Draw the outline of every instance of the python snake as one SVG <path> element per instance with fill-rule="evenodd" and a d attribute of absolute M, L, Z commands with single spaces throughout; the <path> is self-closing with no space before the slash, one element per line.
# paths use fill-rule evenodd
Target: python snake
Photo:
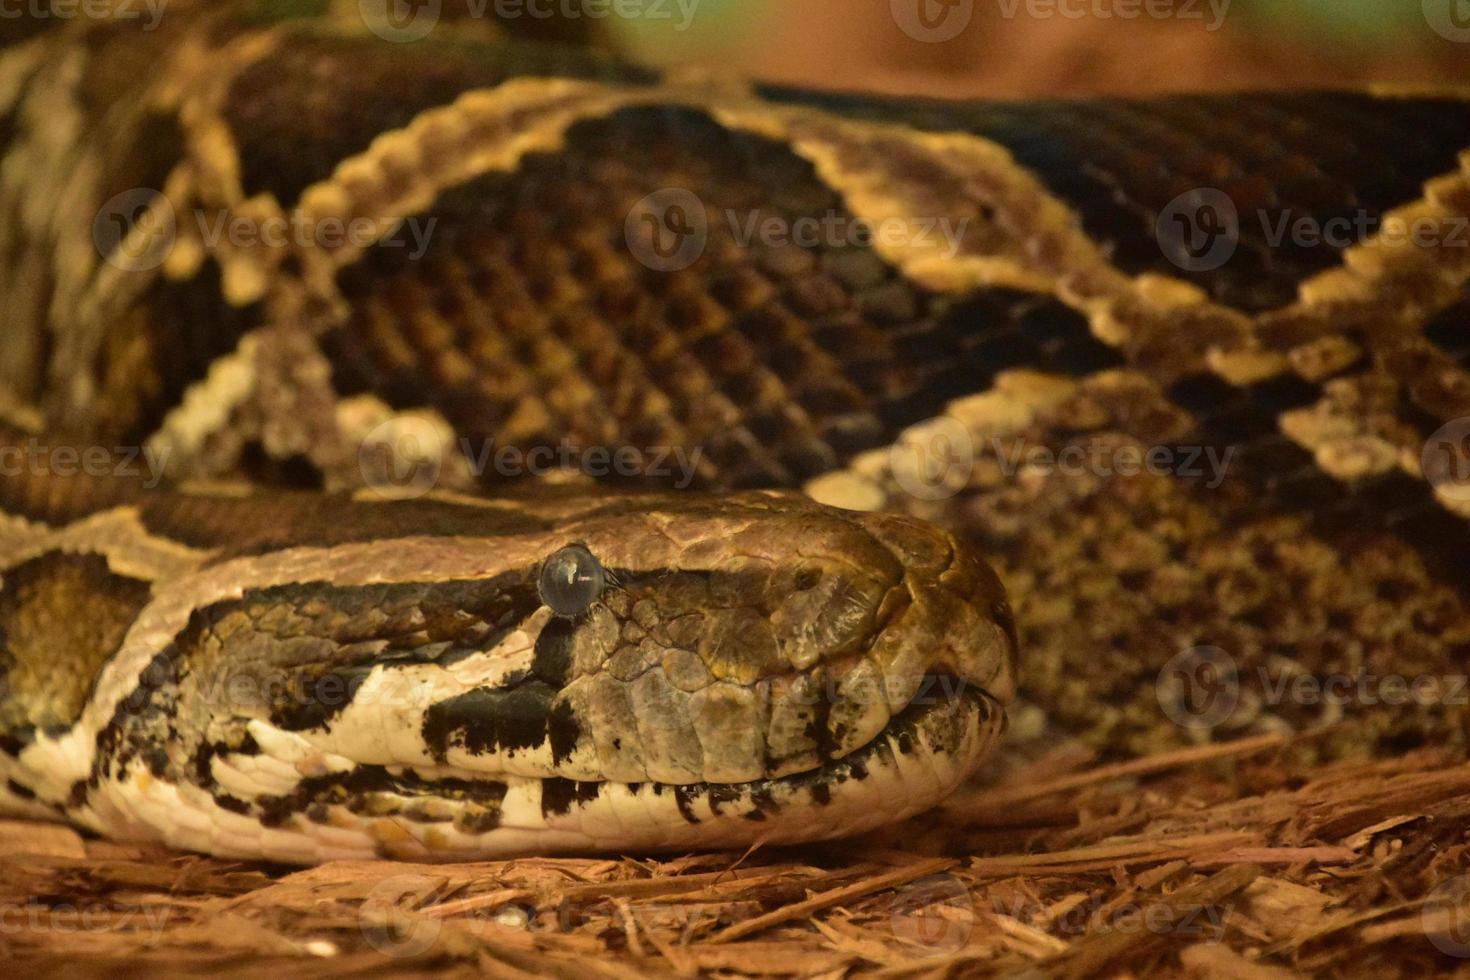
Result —
<path fill-rule="evenodd" d="M 391 44 L 321 6 L 177 2 L 148 31 L 127 17 L 10 27 L 0 58 L 0 410 L 0 806 L 11 812 L 217 854 L 306 863 L 337 857 L 441 858 L 596 850 L 634 851 L 824 839 L 920 813 L 963 781 L 998 740 L 1017 684 L 1044 724 L 1124 755 L 1209 736 L 1330 726 L 1311 752 L 1386 752 L 1465 740 L 1467 498 L 1462 472 L 1470 423 L 1470 101 L 1454 93 L 1301 93 L 1015 104 L 938 102 L 808 92 L 627 66 L 592 52 L 489 37 L 492 25 L 449 23 L 415 44 Z M 1230 668 L 1223 712 L 1188 687 L 1199 666 Z M 1289 696 L 1302 681 L 1355 683 L 1350 699 Z M 1413 686 L 1411 699 L 1381 696 L 1393 677 Z"/>

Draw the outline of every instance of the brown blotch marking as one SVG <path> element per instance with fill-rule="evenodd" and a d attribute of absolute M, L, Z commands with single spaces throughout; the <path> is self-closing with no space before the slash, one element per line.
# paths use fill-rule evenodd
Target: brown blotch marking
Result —
<path fill-rule="evenodd" d="M 412 263 L 396 248 L 376 246 L 339 274 L 338 289 L 354 299 L 351 321 L 323 339 L 339 392 L 374 391 L 396 408 L 433 406 L 463 435 L 525 450 L 569 440 L 592 445 L 703 447 L 696 483 L 728 487 L 800 483 L 852 453 L 882 445 L 881 402 L 933 387 L 927 371 L 895 368 L 894 349 L 904 345 L 904 364 L 953 365 L 954 350 L 913 349 L 913 333 L 931 334 L 942 304 L 863 246 L 747 248 L 721 222 L 713 221 L 698 280 L 675 283 L 639 264 L 624 240 L 622 219 L 639 200 L 661 187 L 686 186 L 716 214 L 763 202 L 757 218 L 797 219 L 847 213 L 837 193 L 783 141 L 726 129 L 698 110 L 660 106 L 630 109 L 571 126 L 560 149 L 528 155 L 514 172 L 484 174 L 440 195 L 419 220 L 435 219 L 434 244 Z M 440 327 L 453 324 L 456 343 Z"/>
<path fill-rule="evenodd" d="M 572 754 L 582 733 L 582 728 L 569 702 L 561 701 L 553 705 L 548 717 L 548 731 L 554 764 L 559 765 Z"/>
<path fill-rule="evenodd" d="M 549 685 L 559 688 L 564 687 L 570 675 L 573 657 L 573 646 L 578 626 L 570 619 L 554 618 L 544 626 L 538 636 L 535 644 L 532 671 Z"/>
<path fill-rule="evenodd" d="M 410 772 L 394 773 L 382 766 L 362 765 L 346 773 L 332 774 L 303 780 L 290 794 L 258 799 L 257 806 L 261 821 L 268 826 L 282 826 L 299 814 L 316 823 L 328 823 L 330 806 L 341 806 L 356 814 L 376 816 L 400 816 L 419 822 L 432 822 L 435 818 L 413 806 L 415 802 L 423 798 L 445 799 L 463 804 L 466 809 L 455 820 L 458 829 L 474 833 L 488 832 L 498 826 L 501 805 L 508 788 L 504 783 L 492 780 L 474 781 L 452 778 L 428 780 Z"/>
<path fill-rule="evenodd" d="M 584 782 L 558 778 L 549 778 L 542 781 L 541 810 L 544 818 L 563 815 L 570 812 L 573 806 L 582 805 L 597 799 L 602 784 L 595 782 Z"/>
<path fill-rule="evenodd" d="M 94 419 L 106 419 L 106 433 L 127 445 L 138 445 L 161 425 L 169 410 L 180 404 L 190 387 L 205 378 L 213 362 L 235 349 L 243 336 L 262 322 L 262 305 L 235 307 L 222 300 L 222 273 L 217 261 L 206 261 L 194 276 L 183 282 L 159 276 L 148 288 L 143 297 L 111 320 L 94 362 L 98 404 L 90 412 Z M 163 184 L 128 184 L 122 188 L 159 186 Z"/>
<path fill-rule="evenodd" d="M 77 722 L 99 670 L 118 648 L 129 626 L 150 599 L 149 583 L 113 573 L 105 557 L 92 554 L 77 555 L 52 552 L 26 562 L 6 572 L 0 590 L 0 681 L 7 695 L 0 702 L 0 730 L 14 732 L 28 728 L 65 729 Z"/>
<path fill-rule="evenodd" d="M 702 787 L 695 785 L 675 785 L 674 789 L 676 805 L 680 813 L 686 821 L 692 824 L 700 823 L 699 817 L 694 813 L 693 806 L 694 801 L 702 791 Z"/>
<path fill-rule="evenodd" d="M 72 784 L 67 796 L 66 806 L 73 810 L 80 808 L 87 800 L 89 789 L 88 781 L 80 780 Z"/>
<path fill-rule="evenodd" d="M 779 805 L 776 801 L 769 780 L 765 783 L 756 785 L 750 791 L 750 801 L 755 809 L 744 815 L 746 819 L 752 821 L 763 821 L 767 818 L 767 814 L 779 810 Z"/>
<path fill-rule="evenodd" d="M 425 714 L 422 731 L 426 743 L 436 758 L 443 760 L 451 744 L 462 745 L 467 752 L 478 755 L 502 751 L 510 752 L 537 747 L 547 738 L 555 690 L 539 680 L 531 680 L 509 689 L 478 688 L 432 705 Z"/>
<path fill-rule="evenodd" d="M 723 807 L 740 801 L 747 792 L 747 788 L 740 784 L 711 784 L 708 789 L 709 801 L 712 812 L 718 815 Z"/>

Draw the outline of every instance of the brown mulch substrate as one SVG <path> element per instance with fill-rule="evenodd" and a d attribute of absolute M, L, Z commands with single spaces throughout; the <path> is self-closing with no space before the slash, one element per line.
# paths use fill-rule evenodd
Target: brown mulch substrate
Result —
<path fill-rule="evenodd" d="M 1470 969 L 1470 766 L 1433 749 L 1388 759 L 1308 766 L 1311 740 L 1263 736 L 1104 766 L 1072 744 L 1009 761 L 991 786 L 963 792 L 938 811 L 866 839 L 813 847 L 647 859 L 531 859 L 456 865 L 340 863 L 302 870 L 223 861 L 85 839 L 62 827 L 0 822 L 0 953 L 15 975 L 95 975 L 368 973 L 637 978 L 666 975 L 975 976 L 1167 975 L 1266 979 L 1303 974 L 1381 977 Z"/>

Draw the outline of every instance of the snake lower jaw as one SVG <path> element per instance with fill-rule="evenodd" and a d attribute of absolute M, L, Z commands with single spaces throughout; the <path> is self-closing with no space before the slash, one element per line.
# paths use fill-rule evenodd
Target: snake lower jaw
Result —
<path fill-rule="evenodd" d="M 980 688 L 950 674 L 928 675 L 919 695 L 863 747 L 801 773 L 738 783 L 579 782 L 556 778 L 510 777 L 470 784 L 453 776 L 405 767 L 365 767 L 314 781 L 312 800 L 277 819 L 263 820 L 227 809 L 196 789 L 148 779 L 144 772 L 104 786 L 89 808 L 94 822 L 133 830 L 123 836 L 159 839 L 172 846 L 230 857 L 308 864 L 329 860 L 385 857 L 423 862 L 503 857 L 523 853 L 574 854 L 615 850 L 647 852 L 802 843 L 854 835 L 919 814 L 944 799 L 969 776 L 999 742 L 1005 723 L 1003 704 Z"/>

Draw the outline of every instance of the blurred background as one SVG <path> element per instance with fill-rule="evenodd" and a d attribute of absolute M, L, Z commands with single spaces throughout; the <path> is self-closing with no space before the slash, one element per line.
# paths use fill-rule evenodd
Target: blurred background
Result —
<path fill-rule="evenodd" d="M 665 65 L 692 62 L 726 68 L 733 74 L 810 86 L 949 96 L 1008 97 L 1276 87 L 1331 87 L 1377 82 L 1415 86 L 1470 86 L 1470 0 L 629 0 L 651 14 L 605 18 L 619 45 L 643 61 Z M 668 16 L 652 16 L 661 6 Z"/>

